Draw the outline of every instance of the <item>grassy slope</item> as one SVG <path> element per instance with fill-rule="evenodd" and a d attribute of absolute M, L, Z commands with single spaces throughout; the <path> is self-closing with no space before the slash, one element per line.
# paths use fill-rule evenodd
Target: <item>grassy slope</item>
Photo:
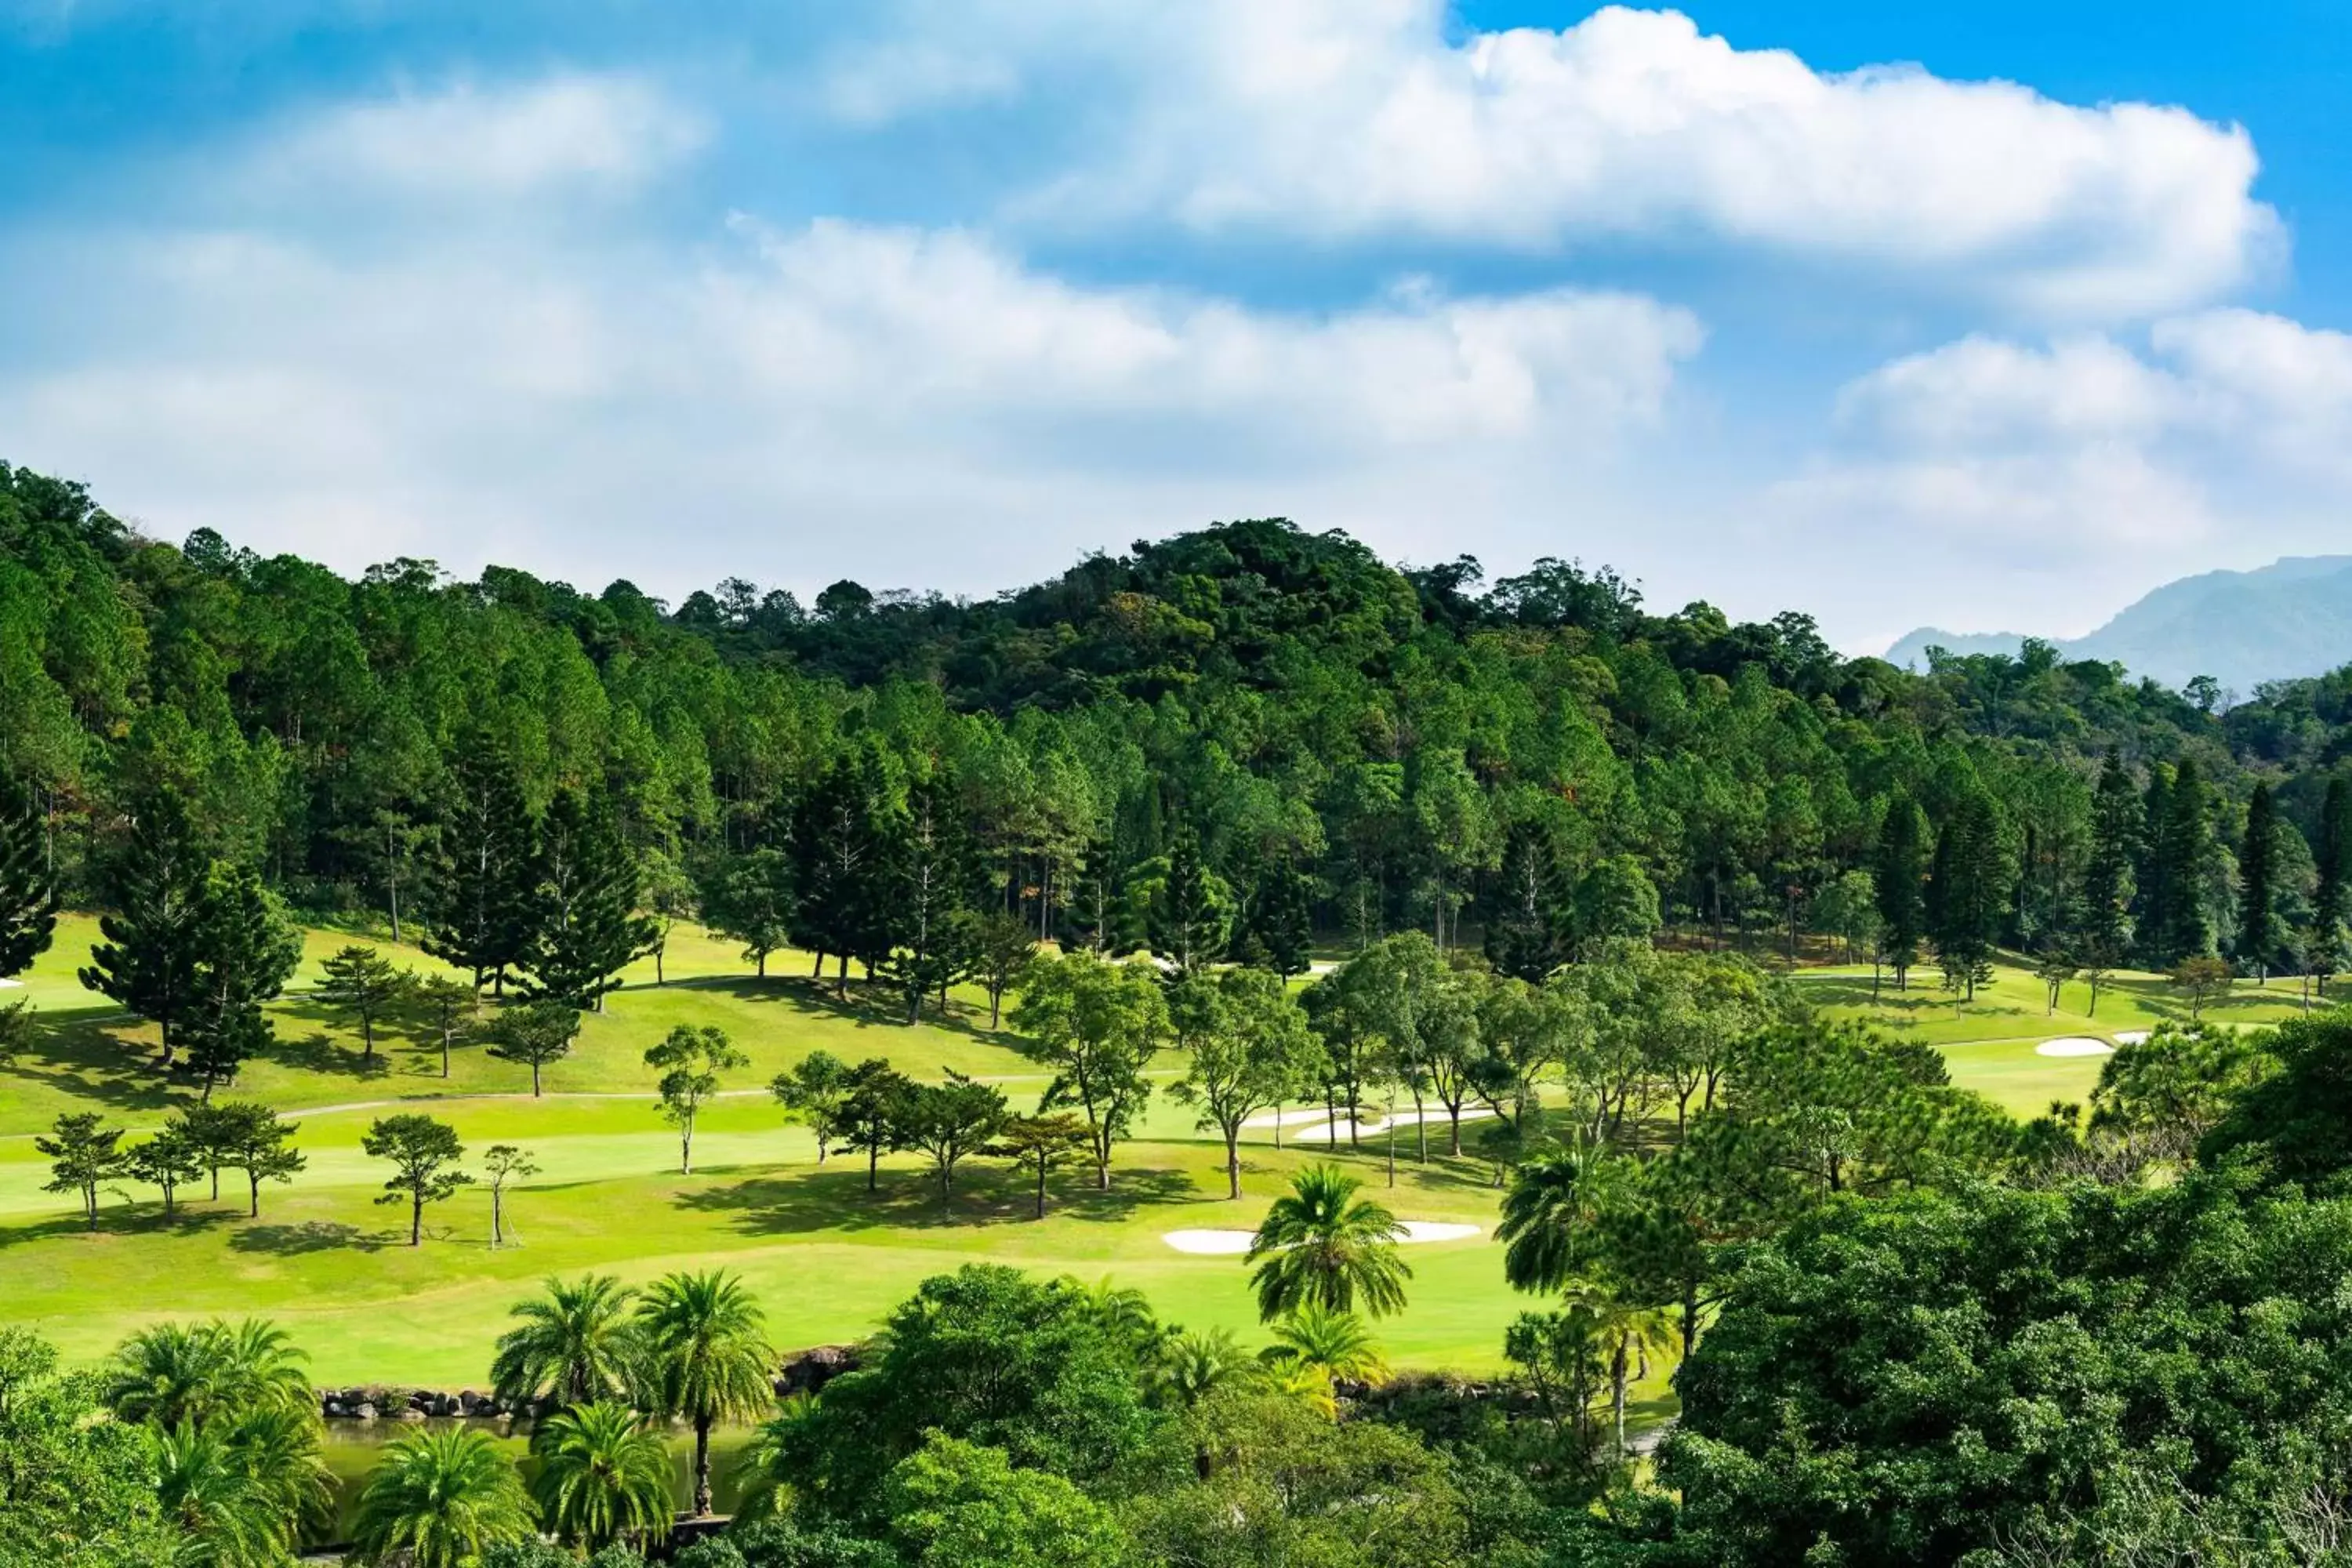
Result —
<path fill-rule="evenodd" d="M 76 919 L 26 981 L 51 1029 L 41 1047 L 0 1078 L 0 1318 L 34 1322 L 79 1356 L 99 1353 L 131 1324 L 171 1314 L 267 1311 L 294 1327 L 326 1381 L 380 1379 L 453 1386 L 478 1381 L 506 1307 L 544 1275 L 598 1267 L 640 1279 L 668 1268 L 721 1262 L 743 1271 L 766 1301 L 779 1342 L 800 1345 L 856 1337 L 925 1275 L 973 1259 L 1117 1279 L 1149 1289 L 1163 1312 L 1189 1325 L 1255 1330 L 1240 1260 L 1178 1255 L 1160 1238 L 1177 1226 L 1252 1226 L 1286 1173 L 1312 1155 L 1252 1143 L 1242 1203 L 1225 1202 L 1217 1155 L 1179 1108 L 1159 1100 L 1119 1160 L 1111 1194 L 1091 1194 L 1077 1173 L 1056 1176 L 1057 1212 L 1035 1223 L 1017 1177 L 976 1163 L 952 1206 L 942 1205 L 912 1159 L 886 1161 L 881 1193 L 868 1196 L 858 1170 L 815 1170 L 808 1134 L 785 1127 L 758 1086 L 808 1049 L 883 1056 L 924 1077 L 951 1067 L 1001 1080 L 1018 1105 L 1029 1104 L 1044 1079 L 985 1025 L 984 1000 L 968 994 L 956 1020 L 909 1028 L 805 984 L 806 958 L 776 954 L 768 982 L 748 979 L 733 950 L 691 930 L 673 940 L 667 988 L 652 987 L 650 963 L 587 1025 L 578 1051 L 547 1073 L 548 1099 L 530 1100 L 527 1070 L 461 1048 L 448 1080 L 423 1038 L 394 1030 L 370 1066 L 354 1038 L 299 993 L 343 935 L 313 932 L 296 993 L 277 1008 L 281 1051 L 249 1068 L 236 1089 L 301 1114 L 310 1168 L 293 1186 L 265 1191 L 261 1221 L 244 1219 L 241 1190 L 165 1226 L 146 1190 L 109 1195 L 104 1232 L 82 1235 L 66 1200 L 48 1193 L 30 1136 L 63 1109 L 97 1105 L 133 1127 L 152 1126 L 184 1090 L 164 1089 L 148 1066 L 152 1036 L 95 1005 L 73 980 L 94 928 Z M 2023 1114 L 2088 1093 L 2098 1061 L 2036 1057 L 2039 1039 L 2148 1026 L 2186 1010 L 2152 977 L 2126 980 L 2103 994 L 2096 1021 L 2069 1011 L 2045 1016 L 2038 981 L 2006 968 L 1973 1005 L 1958 1010 L 1927 984 L 1871 1002 L 1866 972 L 1808 972 L 1806 994 L 1836 1015 L 1867 1017 L 1943 1047 L 1957 1079 Z M 373 1204 L 382 1173 L 359 1152 L 359 1135 L 381 1101 L 452 1096 L 440 1109 L 475 1149 L 499 1141 L 527 1144 L 544 1168 L 511 1202 L 524 1246 L 488 1251 L 486 1194 L 472 1191 L 431 1214 L 425 1247 L 404 1247 L 404 1212 Z M 1504 1289 L 1495 1247 L 1486 1240 L 1412 1248 L 1412 1307 L 1381 1330 L 1391 1354 L 1404 1364 L 1492 1367 L 1505 1324 L 1528 1303 Z M 684 1020 L 726 1026 L 755 1062 L 704 1121 L 693 1177 L 676 1174 L 677 1139 L 656 1113 L 643 1048 Z M 1493 1221 L 1494 1192 L 1471 1163 L 1406 1163 L 1393 1205 L 1406 1217 Z M 2212 1015 L 2246 1023 L 2293 1010 L 2292 991 L 2242 992 Z M 1370 1151 L 1355 1157 L 1376 1190 L 1383 1173 Z"/>
<path fill-rule="evenodd" d="M 2189 1006 L 2161 976 L 2122 974 L 2102 986 L 2093 1016 L 2089 986 L 2077 982 L 2064 987 L 2057 1011 L 2048 1012 L 2046 987 L 2030 970 L 2003 964 L 1973 1002 L 1959 1005 L 1937 988 L 1937 971 L 1928 966 L 1914 971 L 1908 991 L 1895 992 L 1890 978 L 1880 984 L 1875 1003 L 1868 968 L 1804 971 L 1800 979 L 1802 995 L 1832 1016 L 1856 1018 L 1943 1048 L 1954 1081 L 1984 1094 L 2021 1117 L 2040 1114 L 2054 1100 L 2085 1102 L 2097 1079 L 2102 1058 L 2042 1058 L 2034 1049 L 2042 1041 L 2065 1036 L 2111 1039 L 2118 1032 L 2149 1029 L 2165 1021 L 2188 1022 Z M 2275 1022 L 2297 1013 L 2302 1001 L 2295 983 L 2281 981 L 2263 988 L 2242 983 L 2226 997 L 2204 1006 L 2205 1019 L 2242 1026 Z"/>

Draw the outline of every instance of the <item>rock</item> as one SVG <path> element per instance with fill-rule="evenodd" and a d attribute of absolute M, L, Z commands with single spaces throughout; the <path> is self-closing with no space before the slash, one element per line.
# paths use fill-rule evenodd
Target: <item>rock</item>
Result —
<path fill-rule="evenodd" d="M 354 1405 L 352 1410 L 352 1416 L 359 1420 L 369 1421 L 376 1419 L 378 1413 L 376 1406 L 372 1402 L 361 1401 Z"/>
<path fill-rule="evenodd" d="M 818 1392 L 837 1374 L 857 1369 L 859 1360 L 856 1346 L 816 1346 L 790 1356 L 783 1363 L 774 1382 L 779 1395 Z"/>
<path fill-rule="evenodd" d="M 412 1422 L 420 1423 L 428 1419 L 426 1413 L 412 1405 L 399 1412 L 398 1419 L 404 1422 Z"/>

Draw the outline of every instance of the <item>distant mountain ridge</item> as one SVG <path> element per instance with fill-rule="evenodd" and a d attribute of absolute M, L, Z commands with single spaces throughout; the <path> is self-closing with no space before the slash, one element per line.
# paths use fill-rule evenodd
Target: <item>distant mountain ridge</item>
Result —
<path fill-rule="evenodd" d="M 2050 639 L 2066 658 L 2118 662 L 2133 673 L 2177 688 L 2198 675 L 2210 675 L 2223 687 L 2248 695 L 2263 681 L 2316 676 L 2352 662 L 2352 555 L 2290 557 L 2252 571 L 2218 571 L 2184 578 L 2156 589 L 2090 634 L 2075 639 Z M 1925 669 L 1929 647 L 1941 647 L 1955 654 L 2016 654 L 2025 638 L 2021 633 L 1959 634 L 1925 626 L 1897 641 L 1885 657 L 1893 664 Z"/>

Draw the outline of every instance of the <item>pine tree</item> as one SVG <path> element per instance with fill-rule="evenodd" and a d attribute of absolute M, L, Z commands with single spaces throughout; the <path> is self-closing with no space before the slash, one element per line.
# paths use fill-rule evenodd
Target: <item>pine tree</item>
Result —
<path fill-rule="evenodd" d="M 2330 776 L 2324 796 L 2315 856 L 2317 879 L 2313 914 L 2315 927 L 2322 931 L 2352 924 L 2352 780 L 2340 771 Z"/>
<path fill-rule="evenodd" d="M 45 848 L 42 820 L 24 796 L 13 789 L 0 787 L 0 979 L 22 973 L 51 944 L 57 909 L 56 889 Z"/>
<path fill-rule="evenodd" d="M 437 916 L 421 939 L 425 952 L 472 974 L 478 992 L 487 982 L 502 995 L 507 973 L 520 962 L 531 941 L 536 855 L 534 826 L 511 759 L 502 743 L 479 731 L 467 740 L 450 763 L 451 784 L 441 823 L 442 864 L 436 899 Z"/>
<path fill-rule="evenodd" d="M 1883 953 L 1887 963 L 1894 971 L 1898 990 L 1907 988 L 1907 971 L 1917 960 L 1928 929 L 1925 889 L 1929 871 L 1928 826 L 1924 812 L 1908 795 L 1898 791 L 1889 801 L 1880 834 L 1874 869 L 1874 882 L 1882 925 Z"/>
<path fill-rule="evenodd" d="M 1248 925 L 1249 948 L 1253 961 L 1286 979 L 1307 972 L 1311 963 L 1313 887 L 1310 877 L 1294 862 L 1286 858 L 1274 861 L 1265 868 L 1258 880 Z"/>
<path fill-rule="evenodd" d="M 887 931 L 882 889 L 886 871 L 887 794 L 877 758 L 869 751 L 860 756 L 837 756 L 799 804 L 793 838 L 796 898 L 793 926 L 794 942 L 814 954 L 819 974 L 827 955 L 839 957 L 837 992 L 845 998 L 848 964 L 853 956 L 872 960 Z"/>
<path fill-rule="evenodd" d="M 2142 800 L 2137 884 L 2139 899 L 2135 933 L 2142 961 L 2150 968 L 2168 968 L 2168 946 L 2176 920 L 2173 885 L 2164 850 L 2164 839 L 2170 819 L 2176 771 L 2169 763 L 2151 767 Z"/>
<path fill-rule="evenodd" d="M 2169 968 L 2184 959 L 2212 954 L 2215 946 L 2212 922 L 2203 897 L 2202 872 L 2214 843 L 2210 797 L 2192 760 L 2183 760 L 2176 770 L 2168 793 L 2156 858 L 2165 890 L 2159 951 L 2160 967 Z"/>
<path fill-rule="evenodd" d="M 924 996 L 943 991 L 964 969 L 971 955 L 971 910 L 979 877 L 977 854 L 960 807 L 952 776 L 942 771 L 908 787 L 906 812 L 893 822 L 882 861 L 887 909 L 895 930 L 886 973 L 905 996 L 908 1024 L 919 1023 Z"/>
<path fill-rule="evenodd" d="M 1199 973 L 1223 952 L 1226 935 L 1225 912 L 1217 896 L 1210 872 L 1203 863 L 1196 833 L 1188 830 L 1178 833 L 1168 857 L 1166 872 L 1151 903 L 1149 921 L 1150 947 L 1153 954 L 1171 966 L 1178 976 Z"/>
<path fill-rule="evenodd" d="M 2250 799 L 2245 836 L 2239 860 L 2241 885 L 2235 950 L 2239 962 L 2263 982 L 2278 961 L 2282 934 L 2278 927 L 2275 882 L 2279 830 L 2272 787 L 2267 781 L 2257 783 Z"/>
<path fill-rule="evenodd" d="M 1083 948 L 1115 957 L 1125 956 L 1141 944 L 1141 923 L 1137 915 L 1123 862 L 1112 839 L 1100 837 L 1090 841 L 1081 853 L 1074 892 L 1065 910 L 1065 925 L 1070 948 Z"/>
<path fill-rule="evenodd" d="M 1972 1000 L 1976 986 L 1989 977 L 2009 893 L 2008 866 L 1997 806 L 1990 795 L 1977 793 L 1961 802 L 1938 838 L 1929 883 L 1928 913 L 1936 953 L 1948 976 L 1961 977 L 1968 999 Z"/>
<path fill-rule="evenodd" d="M 100 921 L 102 941 L 92 948 L 90 964 L 79 970 L 80 984 L 158 1026 L 162 1037 L 163 1067 L 174 1063 L 181 1024 L 195 1003 L 198 925 L 203 914 L 208 866 L 184 797 L 167 785 L 148 797 L 134 813 L 130 837 L 105 879 L 111 910 Z"/>
<path fill-rule="evenodd" d="M 1572 933 L 1571 889 L 1561 871 L 1553 836 L 1534 821 L 1514 824 L 1507 835 L 1492 910 L 1484 933 L 1484 952 L 1496 972 L 1534 984 L 1542 981 L 1569 958 Z"/>
<path fill-rule="evenodd" d="M 639 912 L 641 880 L 637 861 L 620 833 L 606 795 L 567 789 L 557 793 L 543 824 L 531 904 L 531 940 L 518 960 L 525 975 L 524 994 L 529 999 L 551 999 L 579 1009 L 601 1011 L 604 996 L 617 986 L 619 972 L 648 951 L 658 933 L 656 922 Z"/>
<path fill-rule="evenodd" d="M 2090 849 L 2083 886 L 2083 952 L 2103 956 L 2111 966 L 2129 950 L 2131 934 L 2129 912 L 2135 889 L 2134 867 L 2144 834 L 2142 805 L 2118 752 L 2111 750 L 2103 767 L 2094 795 Z"/>
<path fill-rule="evenodd" d="M 278 996 L 301 956 L 301 934 L 250 868 L 217 866 L 208 877 L 202 912 L 196 925 L 194 1003 L 184 1020 L 189 1068 L 201 1079 L 205 1101 L 216 1085 L 232 1080 L 243 1062 L 268 1050 L 275 1035 L 262 1005 Z"/>

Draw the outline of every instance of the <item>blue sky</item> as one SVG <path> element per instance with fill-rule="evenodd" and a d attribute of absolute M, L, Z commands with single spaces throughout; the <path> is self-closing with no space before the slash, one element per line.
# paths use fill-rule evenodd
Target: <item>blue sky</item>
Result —
<path fill-rule="evenodd" d="M 2352 26 L 2323 4 L 1701 5 L 1685 12 L 1440 0 L 874 0 L 870 5 L 403 4 L 398 0 L 0 0 L 0 458 L 88 479 L 114 508 L 168 538 L 199 526 L 353 567 L 404 552 L 468 574 L 497 559 L 593 587 L 618 574 L 672 597 L 728 574 L 809 591 L 836 577 L 980 594 L 1055 572 L 1077 554 L 1231 515 L 1287 515 L 1419 562 L 1474 552 L 1498 573 L 1546 553 L 1617 563 L 1667 605 L 1704 596 L 1743 616 L 1803 607 L 1843 647 L 1870 650 L 1918 624 L 2076 634 L 2171 576 L 2352 545 L 2352 162 L 2341 132 Z"/>

